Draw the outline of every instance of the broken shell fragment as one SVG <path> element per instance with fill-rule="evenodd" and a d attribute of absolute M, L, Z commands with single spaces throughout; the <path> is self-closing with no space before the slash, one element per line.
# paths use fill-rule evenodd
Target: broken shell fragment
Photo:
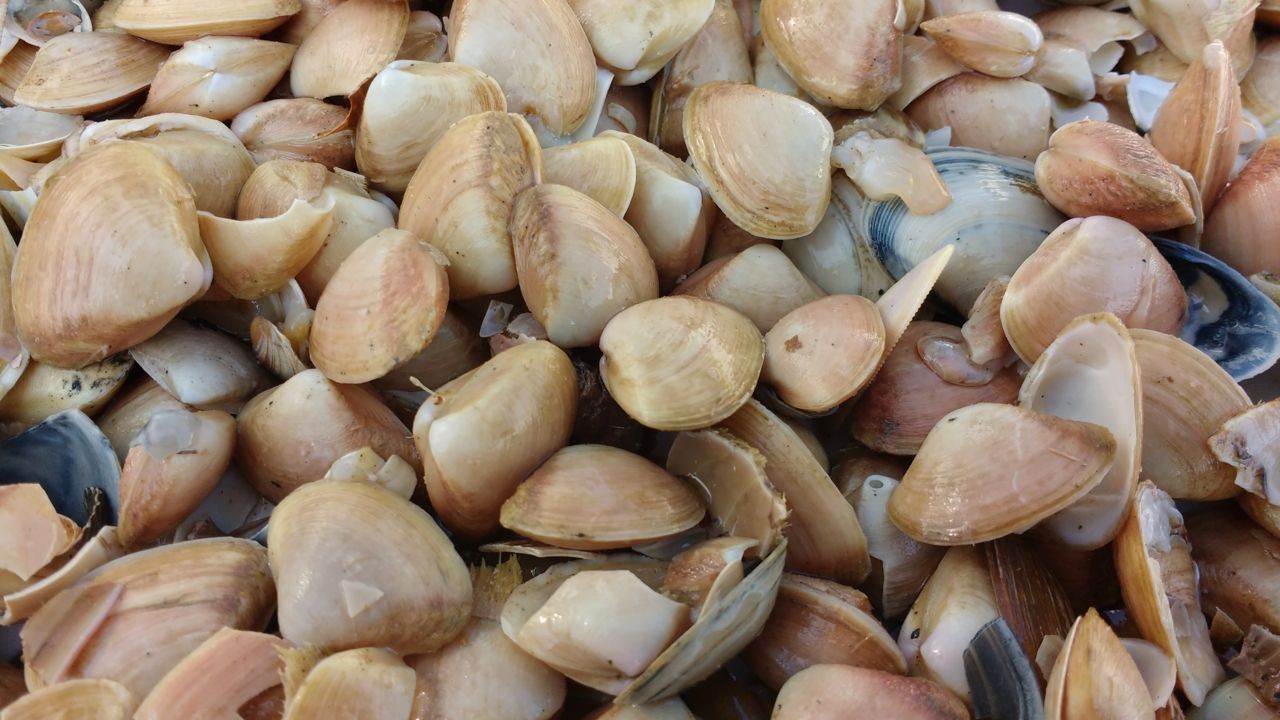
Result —
<path fill-rule="evenodd" d="M 243 705 L 262 693 L 279 685 L 282 665 L 277 649 L 288 647 L 289 643 L 276 636 L 257 632 L 224 628 L 210 637 L 167 673 L 139 706 L 135 720 L 162 720 L 179 715 L 189 717 L 219 713 L 236 713 Z"/>
<path fill-rule="evenodd" d="M 994 77 L 1009 78 L 1022 76 L 1032 69 L 1044 39 L 1039 26 L 1028 18 L 1017 13 L 1001 11 L 978 11 L 936 17 L 922 23 L 920 29 L 937 43 L 944 51 L 969 68 Z"/>
<path fill-rule="evenodd" d="M 261 370 L 243 344 L 229 336 L 211 329 L 196 326 L 177 318 L 153 337 L 133 347 L 130 352 L 137 365 L 179 402 L 206 410 L 238 411 L 245 401 L 268 385 Z"/>
<path fill-rule="evenodd" d="M 930 432 L 889 503 L 890 517 L 905 533 L 922 542 L 938 545 L 972 544 L 1024 531 L 1075 502 L 1095 487 L 1107 473 L 1115 456 L 1116 442 L 1107 429 L 1091 423 L 1070 421 L 1008 405 L 982 403 L 957 410 L 946 417 Z M 992 457 L 1001 457 L 1003 469 L 992 469 L 987 461 Z"/>
<path fill-rule="evenodd" d="M 231 220 L 203 211 L 199 215 L 201 233 L 209 252 L 217 284 L 236 298 L 253 300 L 280 290 L 314 258 L 329 232 L 333 222 L 333 199 L 323 196 L 314 203 L 298 199 L 283 213 L 274 217 L 240 220 Z"/>
<path fill-rule="evenodd" d="M 970 717 L 968 711 L 960 700 L 937 683 L 921 678 L 907 678 L 873 669 L 829 664 L 811 666 L 792 677 L 783 687 L 776 700 L 772 716 L 773 720 L 872 720 L 889 717 L 916 718 L 920 720 L 959 720 Z"/>
<path fill-rule="evenodd" d="M 813 231 L 821 220 L 830 199 L 831 187 L 829 159 L 834 139 L 830 125 L 812 106 L 799 100 L 748 85 L 717 82 L 702 85 L 691 93 L 684 114 L 684 137 L 694 166 L 721 210 L 740 227 L 759 237 L 785 239 L 800 237 Z M 788 127 L 791 131 L 780 137 L 773 131 L 778 127 Z"/>
<path fill-rule="evenodd" d="M 900 480 L 883 475 L 870 474 L 851 492 L 846 491 L 846 497 L 854 508 L 860 525 L 867 538 L 868 551 L 872 561 L 872 570 L 865 586 L 874 605 L 887 620 L 899 618 L 907 612 L 944 554 L 944 548 L 916 542 L 892 523 L 888 513 L 888 503 Z M 854 467 L 846 460 L 845 468 L 850 470 Z M 879 471 L 891 471 L 886 467 L 878 467 Z M 879 464 L 877 460 L 868 458 L 869 462 Z"/>
<path fill-rule="evenodd" d="M 1249 409 L 1227 420 L 1219 431 L 1208 439 L 1210 450 L 1219 460 L 1236 468 L 1235 485 L 1275 505 L 1280 505 L 1280 471 L 1273 449 L 1279 440 L 1276 435 L 1280 433 L 1280 401 L 1272 401 Z"/>
<path fill-rule="evenodd" d="M 279 621 L 283 636 L 292 642 L 332 650 L 366 647 L 387 647 L 401 654 L 435 651 L 460 634 L 470 615 L 473 589 L 465 566 L 445 535 L 426 512 L 388 490 L 369 483 L 315 482 L 306 484 L 281 502 L 272 514 L 268 534 L 269 554 L 279 593 Z"/>
<path fill-rule="evenodd" d="M 18 106 L 0 109 L 0 154 L 22 160 L 41 161 L 52 160 L 60 153 L 63 141 L 82 127 L 83 119 L 77 116 L 38 110 L 27 106 Z"/>
<path fill-rule="evenodd" d="M 603 354 L 600 363 L 601 374 L 610 394 L 630 416 L 648 427 L 664 430 L 690 430 L 708 427 L 728 417 L 749 400 L 764 360 L 763 338 L 748 318 L 725 306 L 710 301 L 684 296 L 672 296 L 635 304 L 614 316 L 605 327 L 598 344 Z"/>
<path fill-rule="evenodd" d="M 0 485 L 0 515 L 4 521 L 4 546 L 0 553 L 0 570 L 11 573 L 24 581 L 29 580 L 56 557 L 69 550 L 80 538 L 81 530 L 71 519 L 59 515 L 42 488 L 34 483 Z"/>
<path fill-rule="evenodd" d="M 847 131 L 842 129 L 833 148 L 832 163 L 844 170 L 847 175 L 870 200 L 885 201 L 899 196 L 913 213 L 929 215 L 944 209 L 953 199 L 933 164 L 921 150 L 895 137 L 883 137 L 874 131 L 858 131 L 840 139 Z"/>
<path fill-rule="evenodd" d="M 502 507 L 501 520 L 503 526 L 529 538 L 572 549 L 595 550 L 616 549 L 656 542 L 676 536 L 700 522 L 704 514 L 703 505 L 692 489 L 648 460 L 620 449 L 599 445 L 578 445 L 562 449 L 544 463 L 520 485 Z"/>

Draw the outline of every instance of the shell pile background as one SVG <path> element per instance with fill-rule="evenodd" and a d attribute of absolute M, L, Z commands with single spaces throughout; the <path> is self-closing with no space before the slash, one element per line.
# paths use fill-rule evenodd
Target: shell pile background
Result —
<path fill-rule="evenodd" d="M 1280 399 L 1280 34 L 1279 0 L 711 0 L 4 0 L 0 6 L 0 720 L 602 720 L 1280 720 Z"/>

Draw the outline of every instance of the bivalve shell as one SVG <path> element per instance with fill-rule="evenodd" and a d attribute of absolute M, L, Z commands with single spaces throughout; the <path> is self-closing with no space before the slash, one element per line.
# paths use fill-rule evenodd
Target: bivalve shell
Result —
<path fill-rule="evenodd" d="M 907 678 L 873 669 L 826 664 L 812 666 L 794 676 L 781 690 L 773 708 L 772 720 L 877 720 L 881 718 L 913 718 L 917 720 L 960 720 L 970 717 L 965 705 L 944 687 L 927 679 Z"/>
<path fill-rule="evenodd" d="M 12 101 L 35 109 L 76 115 L 108 109 L 147 89 L 168 54 L 168 48 L 127 35 L 109 32 L 79 32 L 63 34 L 54 38 L 36 53 L 29 69 L 14 92 Z"/>
<path fill-rule="evenodd" d="M 710 300 L 734 309 L 751 319 L 761 333 L 766 333 L 786 315 L 807 304 L 820 299 L 824 293 L 795 266 L 783 251 L 764 243 L 751 246 L 738 253 L 709 262 L 689 276 L 675 288 L 674 293 Z"/>
<path fill-rule="evenodd" d="M 765 334 L 765 357 L 761 378 L 773 386 L 782 400 L 791 406 L 806 412 L 822 412 L 832 409 L 855 395 L 869 382 L 881 363 L 885 346 L 885 327 L 875 304 L 861 296 L 833 295 L 804 305 L 783 317 Z"/>
<path fill-rule="evenodd" d="M 1050 93 L 1039 85 L 1020 78 L 995 78 L 973 73 L 963 73 L 944 80 L 924 92 L 904 110 L 925 132 L 950 126 L 952 145 L 975 148 L 1010 157 L 1033 160 L 1050 144 L 1051 106 Z"/>
<path fill-rule="evenodd" d="M 1238 175 L 1225 189 L 1207 220 L 1202 241 L 1202 248 L 1245 275 L 1280 270 L 1280 253 L 1267 230 L 1280 224 L 1280 137 L 1269 140 L 1251 156 Z"/>
<path fill-rule="evenodd" d="M 569 0 L 601 64 L 614 72 L 620 85 L 636 85 L 647 81 L 660 71 L 668 62 L 699 30 L 710 16 L 716 0 L 641 0 L 623 5 L 607 0 Z"/>
<path fill-rule="evenodd" d="M 1222 508 L 1192 516 L 1186 524 L 1193 543 L 1192 552 L 1197 567 L 1202 601 L 1206 612 L 1223 612 L 1242 628 L 1258 625 L 1275 632 L 1280 626 L 1280 559 L 1280 539 L 1250 521 L 1234 509 Z"/>
<path fill-rule="evenodd" d="M 636 159 L 627 142 L 616 137 L 606 136 L 592 138 L 581 142 L 546 149 L 542 155 L 544 178 L 546 182 L 570 187 L 583 193 L 600 203 L 620 217 L 625 216 L 636 188 Z"/>
<path fill-rule="evenodd" d="M 407 0 L 346 0 L 328 12 L 299 45 L 290 69 L 290 88 L 295 97 L 311 97 L 319 99 L 335 96 L 350 96 L 396 57 L 407 30 L 410 13 Z"/>
<path fill-rule="evenodd" d="M 921 24 L 921 30 L 935 41 L 946 52 L 967 67 L 990 76 L 1005 78 L 1019 77 L 1030 71 L 1037 61 L 1037 56 L 1044 39 L 1040 28 L 1030 19 L 1017 13 L 1001 11 L 977 11 L 933 18 Z"/>
<path fill-rule="evenodd" d="M 132 717 L 137 700 L 127 688 L 113 680 L 91 679 L 71 680 L 31 692 L 4 706 L 0 716 L 4 720 L 39 720 L 54 717 L 64 720 L 127 720 Z"/>
<path fill-rule="evenodd" d="M 262 100 L 284 75 L 294 55 L 295 48 L 288 44 L 248 38 L 226 37 L 207 37 L 187 42 L 164 61 L 151 84 L 146 101 L 138 113 L 144 115 L 171 112 L 182 112 L 220 120 L 229 120 L 241 111 Z"/>
<path fill-rule="evenodd" d="M 355 169 L 354 150 L 354 130 L 348 127 L 347 109 L 312 98 L 289 98 L 268 101 L 251 106 L 237 115 L 230 125 L 231 129 L 241 140 L 257 162 L 262 163 L 274 159 L 298 160 L 319 162 L 331 168 Z"/>
<path fill-rule="evenodd" d="M 133 35 L 157 42 L 178 45 L 205 35 L 230 35 L 255 37 L 266 33 L 282 24 L 302 8 L 302 0 L 242 0 L 230 6 L 214 8 L 202 0 L 122 0 L 114 9 L 111 20 L 114 26 Z"/>
<path fill-rule="evenodd" d="M 399 720 L 406 717 L 412 709 L 416 680 L 415 672 L 393 653 L 377 648 L 359 648 L 337 653 L 323 659 L 308 672 L 292 697 L 287 700 L 283 720 L 300 720 L 328 716 L 358 718 L 365 720 Z"/>
<path fill-rule="evenodd" d="M 1087 614 L 1077 619 L 1071 630 L 1047 680 L 1045 703 L 1046 720 L 1065 720 L 1082 717 L 1154 717 L 1152 703 L 1139 669 L 1117 636 L 1092 607 Z"/>
<path fill-rule="evenodd" d="M 601 445 L 578 445 L 561 449 L 517 487 L 515 494 L 503 504 L 501 518 L 503 526 L 524 536 L 560 547 L 587 550 L 617 549 L 657 542 L 676 536 L 699 523 L 705 512 L 701 501 L 691 488 L 648 460 L 623 450 Z"/>
<path fill-rule="evenodd" d="M 83 119 L 77 116 L 41 111 L 24 105 L 0 109 L 0 155 L 23 160 L 40 161 L 52 160 L 60 154 L 63 142 L 67 137 L 79 131 L 83 124 Z"/>

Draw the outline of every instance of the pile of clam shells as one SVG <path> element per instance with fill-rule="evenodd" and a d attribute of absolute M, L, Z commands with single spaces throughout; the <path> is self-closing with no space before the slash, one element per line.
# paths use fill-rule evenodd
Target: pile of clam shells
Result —
<path fill-rule="evenodd" d="M 1280 720 L 1280 368 L 1280 130 L 1280 0 L 876 0 L 0 0 L 0 720 L 1178 720 Z"/>

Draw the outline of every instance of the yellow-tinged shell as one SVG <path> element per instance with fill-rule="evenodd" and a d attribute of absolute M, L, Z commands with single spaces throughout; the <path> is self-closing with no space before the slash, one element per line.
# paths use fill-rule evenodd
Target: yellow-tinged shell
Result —
<path fill-rule="evenodd" d="M 499 528 L 499 509 L 526 477 L 569 440 L 577 410 L 577 377 L 572 363 L 564 351 L 542 340 L 520 344 L 498 354 L 484 364 L 441 387 L 420 408 L 413 424 L 413 437 L 423 459 L 427 495 L 443 523 L 453 531 L 469 539 L 480 539 Z"/>
<path fill-rule="evenodd" d="M 907 673 L 906 661 L 893 638 L 872 614 L 870 602 L 864 593 L 836 583 L 787 573 L 782 580 L 775 605 L 762 632 L 745 651 L 744 658 L 755 674 L 768 686 L 780 689 L 790 677 L 813 665 L 834 664 L 868 668 L 900 675 Z"/>
<path fill-rule="evenodd" d="M 0 716 L 5 720 L 46 720 L 53 717 L 62 720 L 129 720 L 138 701 L 122 684 L 110 680 L 92 679 L 79 679 L 40 689 L 19 698 L 12 703 L 4 706 Z"/>
<path fill-rule="evenodd" d="M 1021 14 L 1002 11 L 976 11 L 933 18 L 921 24 L 921 30 L 930 37 L 946 52 L 967 67 L 990 76 L 1007 78 L 1021 76 L 1030 71 L 1035 64 L 1044 39 L 1041 30 L 1032 20 Z"/>
<path fill-rule="evenodd" d="M 1196 214 L 1189 188 L 1174 167 L 1149 141 L 1132 131 L 1111 123 L 1083 120 L 1062 126 L 1050 137 L 1048 150 L 1036 157 L 1036 179 L 1039 189 L 1054 207 L 1071 216 L 1109 215 L 1130 223 L 1143 231 L 1156 231 L 1176 228 L 1196 222 Z"/>
<path fill-rule="evenodd" d="M 1258 625 L 1268 628 L 1280 627 L 1280 539 L 1227 506 L 1191 517 L 1187 522 L 1205 610 L 1223 612 L 1242 628 Z"/>
<path fill-rule="evenodd" d="M 298 686 L 296 694 L 286 702 L 286 710 L 282 720 L 305 720 L 327 716 L 335 717 L 360 718 L 364 720 L 400 720 L 407 717 L 413 706 L 416 677 L 415 672 L 393 653 L 377 648 L 357 648 L 334 654 L 317 663 Z"/>
<path fill-rule="evenodd" d="M 396 60 L 375 75 L 364 100 L 356 132 L 355 163 L 372 185 L 390 192 L 404 192 L 417 166 L 451 125 L 469 115 L 489 111 L 506 111 L 506 99 L 496 81 L 479 70 L 462 64 Z M 422 113 L 421 108 L 431 108 L 431 113 Z"/>
<path fill-rule="evenodd" d="M 673 296 L 639 303 L 613 316 L 600 336 L 601 374 L 610 394 L 629 415 L 648 427 L 663 430 L 688 430 L 709 427 L 731 415 L 749 400 L 763 364 L 763 339 L 749 319 L 719 303 L 683 296 Z"/>
<path fill-rule="evenodd" d="M 26 226 L 13 274 L 14 312 L 19 335 L 35 360 L 63 367 L 80 367 L 129 348 L 157 333 L 180 309 L 203 294 L 211 281 L 210 263 L 199 234 L 192 190 L 164 160 L 137 143 L 111 143 L 71 159 L 47 183 Z"/>
<path fill-rule="evenodd" d="M 1187 313 L 1186 293 L 1172 268 L 1146 236 L 1130 224 L 1109 216 L 1070 219 L 1058 227 L 1015 272 L 1010 280 L 1000 309 L 1001 323 L 1014 351 L 1027 362 L 1034 362 L 1066 326 L 1080 315 L 1104 311 L 1112 313 L 1126 326 L 1176 334 Z"/>
<path fill-rule="evenodd" d="M 444 319 L 449 293 L 445 262 L 439 252 L 410 233 L 388 228 L 364 242 L 345 260 L 326 286 L 317 305 L 310 337 L 310 356 L 316 367 L 332 380 L 347 383 L 360 383 L 379 378 L 411 359 L 427 346 Z"/>
<path fill-rule="evenodd" d="M 407 0 L 346 0 L 325 15 L 298 47 L 290 71 L 290 88 L 295 97 L 307 96 L 322 99 L 333 96 L 350 96 L 396 57 L 407 30 L 410 12 Z"/>
<path fill-rule="evenodd" d="M 1116 718 L 1155 718 L 1152 700 L 1138 667 L 1114 632 L 1094 609 L 1090 608 L 1087 614 L 1077 619 L 1071 630 L 1047 680 L 1045 703 L 1046 720 L 1066 720 L 1083 717 Z"/>
<path fill-rule="evenodd" d="M 123 0 L 115 7 L 111 19 L 113 26 L 132 34 L 156 42 L 177 45 L 207 35 L 228 35 L 256 37 L 276 28 L 301 9 L 301 0 L 240 0 L 232 4 L 211 5 L 203 0 Z"/>
<path fill-rule="evenodd" d="M 833 579 L 851 585 L 859 585 L 871 571 L 866 540 L 852 506 L 846 501 L 798 434 L 756 400 L 749 400 L 744 406 L 718 426 L 755 450 L 763 457 L 768 480 L 785 499 L 789 514 L 785 531 L 789 545 L 786 567 L 791 570 Z"/>
<path fill-rule="evenodd" d="M 710 300 L 734 309 L 751 319 L 761 333 L 766 333 L 787 314 L 822 297 L 824 292 L 799 270 L 782 250 L 767 244 L 756 244 L 738 253 L 709 262 L 690 275 L 674 289 L 673 293 Z"/>
<path fill-rule="evenodd" d="M 249 38 L 214 37 L 189 41 L 165 60 L 151 84 L 146 101 L 138 111 L 141 116 L 168 112 L 181 112 L 221 120 L 229 120 L 246 108 L 262 100 L 287 71 L 296 49 L 292 45 Z"/>
<path fill-rule="evenodd" d="M 462 299 L 511 290 L 518 284 L 508 224 L 516 195 L 541 181 L 541 162 L 538 142 L 527 122 L 518 115 L 492 111 L 467 116 L 448 129 L 421 161 L 406 189 L 397 226 L 422 238 L 442 252 L 449 261 L 448 270 L 452 297 Z"/>
<path fill-rule="evenodd" d="M 147 89 L 168 54 L 168 48 L 128 35 L 105 32 L 72 32 L 55 37 L 36 53 L 30 67 L 14 92 L 13 102 L 40 110 L 73 114 L 94 112 L 110 108 Z"/>
<path fill-rule="evenodd" d="M 257 162 L 263 163 L 273 159 L 303 160 L 321 163 L 331 168 L 355 169 L 354 150 L 354 130 L 348 127 L 348 112 L 344 108 L 311 98 L 288 98 L 268 101 L 251 106 L 237 115 L 230 124 L 231 129 L 241 140 Z"/>
<path fill-rule="evenodd" d="M 644 458 L 620 449 L 599 445 L 578 445 L 564 448 L 550 458 L 521 484 L 502 507 L 501 519 L 503 526 L 524 536 L 560 547 L 588 550 L 616 549 L 656 542 L 675 536 L 700 522 L 705 512 L 702 502 L 692 488 Z"/>
<path fill-rule="evenodd" d="M 845 108 L 873 110 L 900 87 L 899 76 L 902 66 L 903 19 L 901 5 L 887 0 L 853 3 L 817 3 L 800 0 L 763 0 L 759 10 L 759 21 L 762 35 L 782 66 L 801 88 L 823 103 Z"/>
<path fill-rule="evenodd" d="M 280 385 L 257 396 L 244 406 L 237 419 L 236 464 L 254 487 L 267 498 L 277 502 L 302 484 L 320 480 L 335 460 L 349 452 L 368 446 L 384 458 L 398 455 L 418 469 L 420 464 L 408 430 L 374 393 L 362 386 L 344 385 L 328 381 L 319 370 L 311 369 L 299 373 Z"/>
<path fill-rule="evenodd" d="M 387 647 L 400 654 L 435 651 L 463 630 L 471 612 L 472 588 L 468 571 L 449 540 L 427 513 L 389 490 L 370 483 L 320 481 L 308 484 L 291 494 L 273 511 L 268 536 L 270 562 L 279 591 L 279 621 L 283 637 L 300 645 L 313 645 L 327 651 L 366 647 Z"/>
<path fill-rule="evenodd" d="M 937 545 L 969 545 L 1024 531 L 1077 501 L 1098 484 L 1109 469 L 1117 446 L 1108 429 L 1093 424 L 1066 420 L 1009 405 L 982 403 L 959 409 L 940 420 L 924 442 L 889 503 L 890 517 L 905 533 L 922 542 Z"/>
<path fill-rule="evenodd" d="M 1249 397 L 1239 385 L 1207 355 L 1174 336 L 1147 330 L 1131 330 L 1142 381 L 1143 423 L 1142 475 L 1176 499 L 1211 500 L 1230 498 L 1241 491 L 1235 484 L 1236 470 L 1210 453 L 1209 440 L 1227 420 L 1247 410 L 1251 405 Z"/>
<path fill-rule="evenodd" d="M 835 664 L 822 664 L 805 669 L 788 681 L 778 696 L 773 709 L 772 720 L 882 720 L 886 718 L 912 718 L 916 720 L 964 720 L 971 717 L 964 703 L 939 684 L 927 679 L 901 676 L 872 669 Z"/>
<path fill-rule="evenodd" d="M 333 224 L 334 205 L 332 199 L 325 198 L 312 203 L 298 199 L 284 212 L 277 216 L 247 220 L 234 220 L 203 211 L 199 213 L 200 229 L 209 251 L 217 284 L 233 296 L 242 299 L 257 299 L 280 290 L 312 260 L 320 249 Z"/>
<path fill-rule="evenodd" d="M 698 31 L 710 16 L 715 0 L 643 0 L 627 3 L 618 3 L 611 0 L 569 0 L 600 62 L 617 75 L 617 84 L 630 86 L 642 83 L 656 75 Z"/>
<path fill-rule="evenodd" d="M 565 0 L 461 0 L 452 5 L 448 52 L 452 61 L 476 67 L 495 79 L 506 93 L 508 110 L 533 116 L 554 135 L 564 135 L 577 129 L 589 116 L 596 94 L 596 68 L 591 46 L 582 26 Z"/>
<path fill-rule="evenodd" d="M 857 394 L 880 366 L 885 344 L 885 327 L 875 303 L 860 296 L 832 295 L 804 305 L 783 317 L 765 334 L 765 359 L 761 377 L 773 386 L 783 401 L 798 409 L 811 412 L 822 412 L 833 408 Z"/>
<path fill-rule="evenodd" d="M 592 138 L 578 143 L 546 149 L 542 154 L 544 181 L 568 186 L 587 195 L 622 218 L 626 213 L 636 189 L 636 160 L 628 144 L 617 137 L 606 136 Z"/>
<path fill-rule="evenodd" d="M 832 127 L 814 107 L 800 100 L 749 85 L 715 82 L 699 86 L 690 96 L 684 114 L 684 137 L 694 166 L 718 206 L 735 224 L 757 236 L 774 239 L 787 239 L 805 236 L 816 228 L 825 213 L 831 195 L 830 158 L 833 141 Z"/>
<path fill-rule="evenodd" d="M 93 363 L 76 370 L 66 369 L 38 362 L 29 363 L 13 385 L 0 401 L 0 419 L 32 425 L 60 411 L 73 408 L 92 416 L 108 403 L 125 382 L 134 366 L 133 361 L 123 353 L 97 363 Z"/>

